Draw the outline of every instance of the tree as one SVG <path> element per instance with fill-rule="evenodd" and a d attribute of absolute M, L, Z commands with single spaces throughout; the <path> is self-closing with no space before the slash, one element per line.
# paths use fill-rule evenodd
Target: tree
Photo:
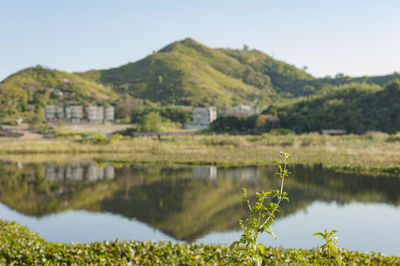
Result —
<path fill-rule="evenodd" d="M 117 119 L 124 119 L 129 120 L 132 111 L 138 108 L 143 106 L 143 101 L 139 99 L 137 99 L 130 97 L 127 96 L 126 98 L 118 102 L 115 109 L 115 115 Z"/>
<path fill-rule="evenodd" d="M 151 112 L 147 114 L 143 116 L 142 116 L 137 125 L 137 131 L 142 132 L 156 132 L 160 131 L 162 124 L 162 119 L 158 112 Z"/>

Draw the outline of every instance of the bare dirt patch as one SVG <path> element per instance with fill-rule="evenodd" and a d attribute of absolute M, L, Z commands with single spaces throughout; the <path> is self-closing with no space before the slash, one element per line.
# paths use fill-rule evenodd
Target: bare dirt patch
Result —
<path fill-rule="evenodd" d="M 70 131 L 75 131 L 79 132 L 88 131 L 93 132 L 98 134 L 109 135 L 116 131 L 125 130 L 125 129 L 134 126 L 130 124 L 67 124 L 62 127 Z M 24 123 L 16 126 L 2 125 L 0 130 L 2 136 L 7 137 L 13 137 L 23 139 L 39 139 L 43 138 L 43 134 L 38 133 L 27 124 Z"/>

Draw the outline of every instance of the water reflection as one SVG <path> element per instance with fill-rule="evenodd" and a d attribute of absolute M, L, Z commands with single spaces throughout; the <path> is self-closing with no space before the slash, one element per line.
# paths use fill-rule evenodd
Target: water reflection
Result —
<path fill-rule="evenodd" d="M 193 176 L 194 178 L 198 178 L 215 179 L 217 176 L 217 167 L 193 167 Z"/>
<path fill-rule="evenodd" d="M 69 210 L 83 210 L 94 213 L 108 213 L 145 224 L 177 240 L 192 241 L 203 238 L 214 232 L 228 232 L 238 230 L 237 220 L 246 216 L 248 211 L 244 208 L 241 196 L 242 187 L 246 187 L 251 196 L 257 191 L 274 189 L 279 186 L 280 179 L 275 174 L 276 166 L 251 167 L 166 167 L 127 165 L 86 161 L 76 161 L 63 164 L 49 162 L 41 164 L 4 162 L 0 163 L 0 202 L 21 214 L 36 217 L 45 217 Z M 324 169 L 321 165 L 311 166 L 296 165 L 289 170 L 293 173 L 287 180 L 285 187 L 291 201 L 283 205 L 278 220 L 283 221 L 318 202 L 334 203 L 338 206 L 348 206 L 352 203 L 379 203 L 383 206 L 392 205 L 394 212 L 399 213 L 400 195 L 400 179 L 393 177 L 375 177 L 334 172 Z M 358 228 L 362 222 L 355 217 L 353 222 Z M 315 231 L 325 229 L 316 227 Z M 333 220 L 336 214 L 332 213 Z"/>
<path fill-rule="evenodd" d="M 80 181 L 84 179 L 93 180 L 113 179 L 115 175 L 115 170 L 113 166 L 109 163 L 99 165 L 94 162 L 85 163 L 81 162 L 75 162 L 64 165 L 59 165 L 55 163 L 44 163 L 45 171 L 45 179 L 48 181 L 60 181 L 65 179 L 70 180 Z"/>

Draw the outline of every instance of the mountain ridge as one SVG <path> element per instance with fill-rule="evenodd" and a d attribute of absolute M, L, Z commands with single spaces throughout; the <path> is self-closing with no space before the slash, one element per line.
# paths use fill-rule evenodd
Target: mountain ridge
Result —
<path fill-rule="evenodd" d="M 376 84 L 381 86 L 393 79 L 400 78 L 400 74 L 395 73 L 381 76 L 349 77 L 340 74 L 335 78 L 317 78 L 294 66 L 278 60 L 258 50 L 246 48 L 242 49 L 210 48 L 190 38 L 172 43 L 138 61 L 107 69 L 70 73 L 38 66 L 24 69 L 9 76 L 0 83 L 0 116 L 12 115 L 18 113 L 23 113 L 28 117 L 32 115 L 32 106 L 37 110 L 49 104 L 56 104 L 60 101 L 91 104 L 109 104 L 118 105 L 121 101 L 132 99 L 146 100 L 163 105 L 167 104 L 201 106 L 209 104 L 224 107 L 238 104 L 261 105 L 268 105 L 285 99 L 295 99 L 302 96 L 306 97 L 331 90 L 331 87 L 352 83 L 365 83 Z M 53 93 L 55 88 L 68 93 L 72 97 L 68 99 L 58 97 Z"/>

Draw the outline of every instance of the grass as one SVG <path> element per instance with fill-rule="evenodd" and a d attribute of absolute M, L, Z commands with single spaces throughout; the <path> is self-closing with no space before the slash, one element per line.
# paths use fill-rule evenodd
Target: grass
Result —
<path fill-rule="evenodd" d="M 390 135 L 372 132 L 361 136 L 356 135 L 334 136 L 322 135 L 315 133 L 310 134 L 277 136 L 272 134 L 265 134 L 261 136 L 242 135 L 238 136 L 224 135 L 167 136 L 160 139 L 151 137 L 126 138 L 106 144 L 91 144 L 90 140 L 79 140 L 68 138 L 29 140 L 4 138 L 0 140 L 0 155 L 4 158 L 17 158 L 23 155 L 24 158 L 35 157 L 35 161 L 54 159 L 60 156 L 66 159 L 80 157 L 115 162 L 161 164 L 210 165 L 221 165 L 238 166 L 274 164 L 278 163 L 275 155 L 283 150 L 294 154 L 293 163 L 298 164 L 321 164 L 325 167 L 341 171 L 361 172 L 366 173 L 400 175 L 400 142 Z M 49 154 L 57 154 L 57 156 L 49 156 Z"/>

